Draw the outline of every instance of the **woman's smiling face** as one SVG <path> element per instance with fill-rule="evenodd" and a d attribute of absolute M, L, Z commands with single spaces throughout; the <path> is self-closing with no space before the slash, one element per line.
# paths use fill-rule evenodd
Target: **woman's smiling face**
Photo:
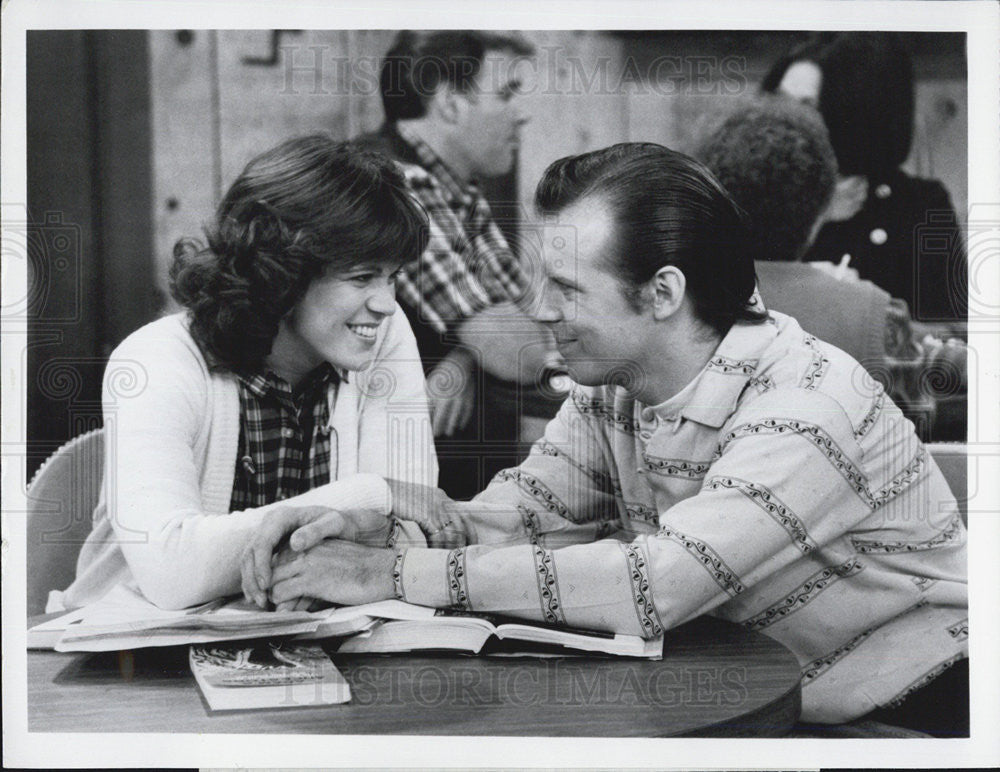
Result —
<path fill-rule="evenodd" d="M 326 362 L 340 369 L 361 370 L 373 360 L 377 331 L 382 322 L 396 311 L 395 282 L 400 266 L 398 262 L 385 264 L 360 266 L 343 273 L 322 275 L 313 281 L 302 298 L 282 322 L 268 359 L 268 365 L 292 385 L 321 363 Z"/>

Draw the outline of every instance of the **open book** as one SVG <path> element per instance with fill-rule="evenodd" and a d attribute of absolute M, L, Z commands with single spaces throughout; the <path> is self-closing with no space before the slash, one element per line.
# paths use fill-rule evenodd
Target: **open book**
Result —
<path fill-rule="evenodd" d="M 343 703 L 350 700 L 350 687 L 328 656 L 319 645 L 285 641 L 219 645 L 215 644 L 191 646 L 189 656 L 190 667 L 212 711 L 261 708 L 298 707 Z"/>
<path fill-rule="evenodd" d="M 479 653 L 492 641 L 514 641 L 562 649 L 655 659 L 662 658 L 663 636 L 648 640 L 635 636 L 577 629 L 494 617 L 474 616 L 465 613 L 410 606 L 425 611 L 408 619 L 391 619 L 378 623 L 368 630 L 345 640 L 337 653 L 388 653 L 427 650 L 452 650 Z M 524 653 L 531 655 L 529 647 Z"/>

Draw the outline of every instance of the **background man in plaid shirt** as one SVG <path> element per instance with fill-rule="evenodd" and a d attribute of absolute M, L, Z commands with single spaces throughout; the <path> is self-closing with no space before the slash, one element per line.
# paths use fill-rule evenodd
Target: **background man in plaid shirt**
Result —
<path fill-rule="evenodd" d="M 518 462 L 510 447 L 518 440 L 516 404 L 514 384 L 535 381 L 554 351 L 544 332 L 520 310 L 527 305 L 529 284 L 516 255 L 512 252 L 475 180 L 506 175 L 514 165 L 520 126 L 528 120 L 517 105 L 521 68 L 534 49 L 522 39 L 488 32 L 451 30 L 435 32 L 401 31 L 385 56 L 379 81 L 387 121 L 378 132 L 356 139 L 360 145 L 386 153 L 402 165 L 410 188 L 426 210 L 430 223 L 429 242 L 420 259 L 405 265 L 397 285 L 397 298 L 414 328 L 427 377 L 431 412 L 441 466 L 441 487 L 457 498 L 467 498 L 479 491 L 496 470 Z"/>

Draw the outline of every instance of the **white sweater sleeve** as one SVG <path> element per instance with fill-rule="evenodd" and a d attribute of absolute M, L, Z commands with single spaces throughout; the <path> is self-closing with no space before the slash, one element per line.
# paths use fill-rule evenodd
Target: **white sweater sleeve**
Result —
<path fill-rule="evenodd" d="M 207 468 L 198 442 L 211 415 L 209 376 L 198 353 L 174 336 L 142 334 L 155 325 L 126 340 L 112 355 L 105 376 L 103 398 L 106 440 L 105 487 L 108 517 L 128 565 L 142 592 L 154 603 L 164 608 L 181 608 L 240 591 L 240 559 L 248 541 L 267 514 L 277 507 L 319 505 L 341 508 L 374 508 L 386 514 L 392 509 L 388 487 L 379 476 L 368 474 L 351 476 L 273 505 L 230 513 L 204 511 L 200 486 Z M 132 384 L 126 396 L 122 394 L 122 379 Z"/>

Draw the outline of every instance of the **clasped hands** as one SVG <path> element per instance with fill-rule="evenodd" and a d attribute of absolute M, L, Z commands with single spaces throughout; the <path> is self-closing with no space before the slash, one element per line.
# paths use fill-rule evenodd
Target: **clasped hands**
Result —
<path fill-rule="evenodd" d="M 241 561 L 241 586 L 247 600 L 263 608 L 272 602 L 278 611 L 305 608 L 315 599 L 341 604 L 357 605 L 394 597 L 392 572 L 396 551 L 386 547 L 393 518 L 374 510 L 341 511 L 320 506 L 304 507 L 282 507 L 271 511 L 246 548 Z M 433 529 L 437 510 L 446 497 L 438 489 L 388 480 L 393 493 L 394 513 Z"/>

